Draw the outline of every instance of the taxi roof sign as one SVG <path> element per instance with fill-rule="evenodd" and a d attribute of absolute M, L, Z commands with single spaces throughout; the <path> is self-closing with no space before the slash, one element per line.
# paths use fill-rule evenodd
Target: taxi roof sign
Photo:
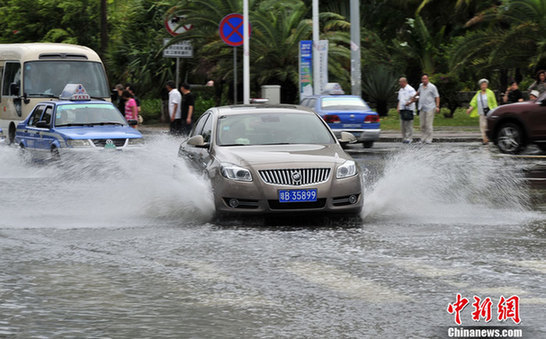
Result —
<path fill-rule="evenodd" d="M 87 92 L 86 91 L 82 84 L 67 84 L 63 90 L 60 96 L 60 100 L 82 101 L 90 100 L 91 98 Z"/>

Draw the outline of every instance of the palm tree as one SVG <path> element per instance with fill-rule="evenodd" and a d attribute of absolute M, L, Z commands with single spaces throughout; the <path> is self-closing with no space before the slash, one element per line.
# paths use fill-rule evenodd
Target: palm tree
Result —
<path fill-rule="evenodd" d="M 254 0 L 249 3 L 251 31 L 250 50 L 252 82 L 254 89 L 263 84 L 278 84 L 282 86 L 282 98 L 284 102 L 295 102 L 298 94 L 298 55 L 299 41 L 312 38 L 312 24 L 310 19 L 310 9 L 300 0 L 281 2 L 270 0 Z M 232 50 L 220 38 L 218 32 L 218 24 L 226 14 L 240 12 L 241 0 L 194 0 L 183 5 L 189 19 L 187 23 L 193 24 L 194 28 L 176 39 L 192 39 L 198 46 L 199 71 L 207 73 L 218 80 L 230 83 L 233 78 Z M 330 59 L 329 68 L 332 78 L 348 85 L 349 54 L 349 38 L 347 33 L 349 26 L 344 17 L 338 14 L 323 12 L 321 16 L 322 38 L 327 38 L 330 42 L 329 55 Z"/>
<path fill-rule="evenodd" d="M 456 43 L 452 49 L 450 64 L 451 69 L 459 69 L 466 65 L 470 65 L 475 68 L 489 69 L 496 68 L 532 68 L 541 65 L 546 59 L 546 7 L 545 0 L 503 0 L 500 5 L 484 10 L 467 22 L 467 27 L 473 27 L 478 25 L 485 26 L 484 28 L 468 33 Z"/>

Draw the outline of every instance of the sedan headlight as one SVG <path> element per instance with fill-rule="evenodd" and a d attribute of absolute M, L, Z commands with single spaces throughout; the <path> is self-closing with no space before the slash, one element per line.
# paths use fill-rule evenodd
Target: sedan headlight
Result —
<path fill-rule="evenodd" d="M 251 172 L 247 169 L 231 164 L 223 164 L 221 167 L 221 172 L 224 177 L 232 180 L 250 182 L 253 180 L 252 177 Z"/>
<path fill-rule="evenodd" d="M 355 162 L 351 160 L 347 160 L 346 162 L 341 165 L 337 168 L 336 177 L 338 179 L 346 178 L 349 177 L 353 176 L 357 174 L 357 170 Z"/>
<path fill-rule="evenodd" d="M 139 146 L 144 144 L 144 142 L 143 138 L 129 138 L 128 141 L 128 145 L 133 146 Z"/>
<path fill-rule="evenodd" d="M 68 147 L 72 147 L 76 148 L 81 147 L 92 147 L 92 144 L 90 140 L 86 139 L 68 139 L 66 142 Z"/>

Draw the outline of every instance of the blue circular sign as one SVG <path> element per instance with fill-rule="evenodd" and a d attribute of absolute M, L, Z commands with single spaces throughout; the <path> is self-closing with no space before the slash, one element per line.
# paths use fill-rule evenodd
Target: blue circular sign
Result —
<path fill-rule="evenodd" d="M 219 34 L 223 41 L 227 44 L 234 47 L 243 45 L 243 17 L 241 14 L 233 13 L 225 16 L 221 21 L 219 27 Z M 249 28 L 249 37 L 250 35 L 250 26 Z"/>

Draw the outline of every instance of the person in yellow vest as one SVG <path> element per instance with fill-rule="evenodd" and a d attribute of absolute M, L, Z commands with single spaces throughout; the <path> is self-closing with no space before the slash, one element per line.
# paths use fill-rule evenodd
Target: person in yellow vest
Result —
<path fill-rule="evenodd" d="M 487 145 L 489 141 L 486 135 L 487 121 L 487 113 L 498 106 L 495 96 L 494 92 L 489 89 L 488 88 L 489 81 L 486 79 L 480 79 L 478 83 L 480 87 L 480 89 L 475 95 L 470 102 L 470 106 L 466 112 L 468 114 L 472 117 L 479 117 L 479 124 L 482 137 L 483 144 Z"/>

